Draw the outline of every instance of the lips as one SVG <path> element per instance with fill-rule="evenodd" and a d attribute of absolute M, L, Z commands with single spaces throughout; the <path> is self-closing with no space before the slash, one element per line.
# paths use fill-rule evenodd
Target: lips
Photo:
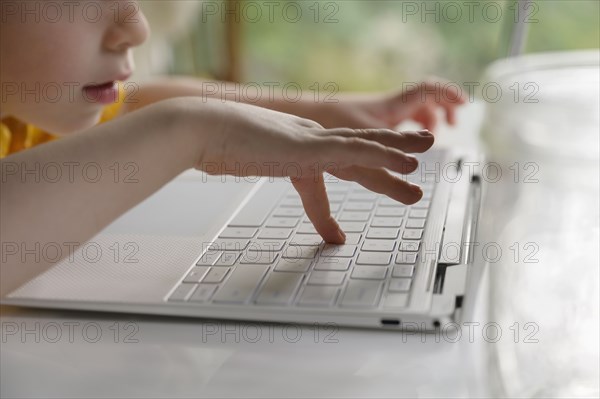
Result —
<path fill-rule="evenodd" d="M 119 90 L 118 81 L 122 81 L 126 80 L 130 77 L 131 73 L 123 73 L 113 80 L 98 84 L 91 84 L 83 87 L 84 97 L 88 102 L 104 104 L 105 105 L 117 102 L 119 97 Z"/>
<path fill-rule="evenodd" d="M 84 97 L 88 102 L 95 103 L 99 103 L 105 105 L 117 102 L 118 100 L 118 92 L 119 88 L 116 81 L 112 81 L 97 85 L 88 85 L 83 88 Z"/>

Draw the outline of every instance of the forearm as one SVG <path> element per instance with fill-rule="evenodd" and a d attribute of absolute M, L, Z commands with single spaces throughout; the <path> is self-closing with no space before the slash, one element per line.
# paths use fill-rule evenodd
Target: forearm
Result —
<path fill-rule="evenodd" d="M 135 110 L 161 100 L 184 96 L 192 96 L 222 101 L 232 101 L 249 104 L 314 120 L 319 117 L 316 112 L 320 107 L 315 107 L 312 94 L 308 99 L 305 94 L 297 101 L 291 101 L 267 86 L 259 88 L 254 85 L 241 85 L 236 83 L 206 80 L 192 77 L 179 76 L 177 77 L 166 77 L 156 78 L 152 83 L 146 83 L 136 88 L 127 97 L 128 101 L 125 105 L 125 112 Z"/>
<path fill-rule="evenodd" d="M 208 116 L 205 125 L 194 130 L 180 99 L 155 105 L 110 122 L 96 126 L 84 132 L 17 153 L 0 161 L 2 176 L 0 195 L 0 232 L 3 256 L 0 270 L 1 294 L 4 295 L 32 277 L 45 270 L 53 264 L 42 257 L 29 257 L 20 252 L 24 249 L 43 248 L 46 243 L 84 243 L 119 216 L 157 190 L 183 171 L 193 166 L 201 152 L 202 129 L 208 130 L 212 121 Z M 9 256 L 17 245 L 18 252 Z"/>

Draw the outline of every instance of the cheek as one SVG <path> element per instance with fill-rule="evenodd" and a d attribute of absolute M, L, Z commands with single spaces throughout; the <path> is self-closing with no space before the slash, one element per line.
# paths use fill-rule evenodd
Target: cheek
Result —
<path fill-rule="evenodd" d="M 99 48 L 99 33 L 93 26 L 70 24 L 40 23 L 38 24 L 23 24 L 10 24 L 2 26 L 0 75 L 6 111 L 19 119 L 37 126 L 51 133 L 63 135 L 85 129 L 97 123 L 102 107 L 85 101 L 82 96 L 81 87 L 88 83 Z"/>

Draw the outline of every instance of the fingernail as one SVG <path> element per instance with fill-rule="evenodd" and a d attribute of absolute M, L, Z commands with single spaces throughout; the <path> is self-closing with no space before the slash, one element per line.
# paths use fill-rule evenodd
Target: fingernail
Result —
<path fill-rule="evenodd" d="M 421 188 L 417 185 L 411 185 L 411 190 L 415 193 L 421 195 L 423 194 L 423 192 Z"/>
<path fill-rule="evenodd" d="M 342 240 L 345 241 L 346 239 L 346 234 L 340 229 L 339 228 L 338 233 L 339 235 Z"/>
<path fill-rule="evenodd" d="M 429 130 L 425 129 L 423 130 L 419 130 L 417 133 L 421 136 L 425 137 L 429 137 L 433 135 L 432 134 Z"/>

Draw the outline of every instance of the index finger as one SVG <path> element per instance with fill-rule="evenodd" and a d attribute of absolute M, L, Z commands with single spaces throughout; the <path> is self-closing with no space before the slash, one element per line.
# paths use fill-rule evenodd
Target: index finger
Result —
<path fill-rule="evenodd" d="M 342 244 L 345 242 L 345 235 L 336 221 L 331 214 L 329 202 L 322 173 L 317 173 L 316 177 L 292 178 L 292 184 L 300 196 L 306 213 L 309 219 L 317 231 L 327 243 Z"/>

